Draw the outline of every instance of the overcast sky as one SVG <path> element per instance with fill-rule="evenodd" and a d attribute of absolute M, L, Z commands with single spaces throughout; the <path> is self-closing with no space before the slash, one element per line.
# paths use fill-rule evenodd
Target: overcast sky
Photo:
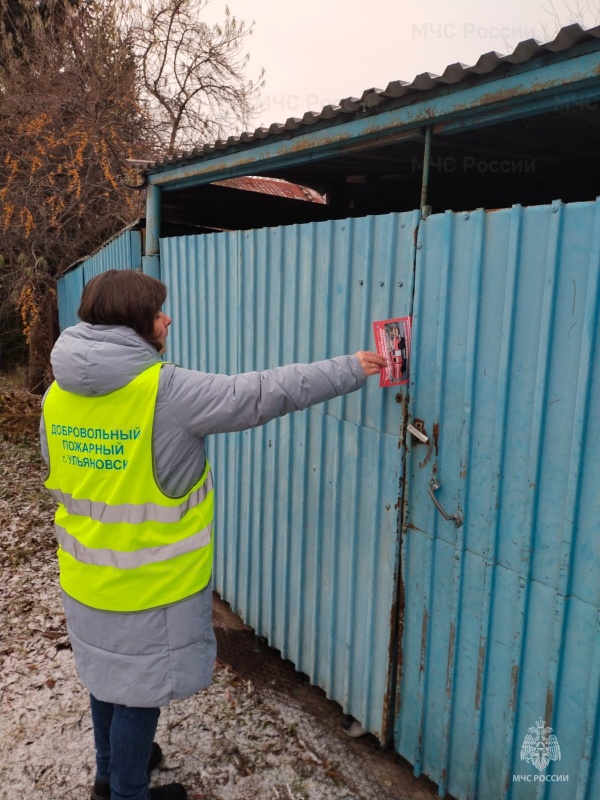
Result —
<path fill-rule="evenodd" d="M 317 110 L 344 97 L 361 95 L 363 90 L 371 87 L 384 88 L 391 81 L 400 79 L 410 81 L 419 73 L 427 71 L 441 74 L 446 66 L 457 61 L 473 65 L 480 55 L 490 51 L 509 52 L 522 40 L 533 37 L 544 41 L 553 37 L 558 27 L 569 24 L 576 15 L 591 27 L 600 15 L 600 0 L 553 0 L 521 0 L 349 0 L 304 0 L 297 2 L 282 0 L 227 0 L 231 12 L 239 18 L 255 22 L 254 32 L 248 43 L 251 58 L 249 74 L 252 78 L 264 66 L 266 83 L 262 93 L 262 109 L 255 118 L 251 127 L 284 121 L 291 116 L 301 116 L 306 110 Z M 211 0 L 206 20 L 222 18 L 225 1 Z"/>

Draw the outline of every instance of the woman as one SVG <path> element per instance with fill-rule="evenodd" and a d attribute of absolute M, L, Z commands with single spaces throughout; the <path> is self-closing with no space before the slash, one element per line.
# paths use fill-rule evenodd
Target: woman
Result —
<path fill-rule="evenodd" d="M 181 783 L 149 789 L 149 772 L 160 760 L 160 747 L 152 743 L 161 707 L 210 685 L 216 649 L 213 630 L 211 585 L 213 493 L 204 440 L 210 434 L 243 430 L 357 389 L 386 363 L 376 353 L 361 351 L 355 355 L 231 376 L 195 372 L 162 362 L 171 319 L 161 311 L 167 293 L 164 284 L 140 272 L 110 270 L 93 278 L 85 287 L 78 314 L 83 322 L 62 332 L 52 352 L 55 380 L 44 399 L 41 435 L 43 454 L 50 466 L 46 485 L 58 503 L 55 523 L 62 593 L 70 638 L 80 678 L 90 692 L 97 767 L 91 800 L 185 800 L 187 793 Z"/>

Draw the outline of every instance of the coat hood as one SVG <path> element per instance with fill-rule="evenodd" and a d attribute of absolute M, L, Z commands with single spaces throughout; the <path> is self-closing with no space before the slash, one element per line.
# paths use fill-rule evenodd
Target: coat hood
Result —
<path fill-rule="evenodd" d="M 132 329 L 126 326 L 94 325 L 87 323 L 80 323 L 65 330 L 60 336 L 51 352 L 51 361 L 55 378 L 61 389 L 84 396 L 95 396 L 107 394 L 124 386 L 149 367 L 163 359 L 152 345 L 143 339 Z"/>

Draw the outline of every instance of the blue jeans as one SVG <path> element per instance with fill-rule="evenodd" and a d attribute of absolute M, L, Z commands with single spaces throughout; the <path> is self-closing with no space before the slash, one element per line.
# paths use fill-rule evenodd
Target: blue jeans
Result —
<path fill-rule="evenodd" d="M 149 800 L 149 785 L 148 762 L 160 712 L 160 708 L 147 708 L 131 707 L 103 702 L 90 695 L 92 718 L 96 751 L 97 781 L 110 784 L 111 800 Z"/>

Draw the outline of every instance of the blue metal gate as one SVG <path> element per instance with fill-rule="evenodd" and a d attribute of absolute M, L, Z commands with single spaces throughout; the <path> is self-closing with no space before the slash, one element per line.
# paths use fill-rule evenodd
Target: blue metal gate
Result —
<path fill-rule="evenodd" d="M 215 588 L 247 622 L 367 728 L 385 738 L 393 720 L 389 695 L 396 616 L 396 593 L 399 544 L 397 509 L 403 450 L 398 448 L 403 407 L 393 390 L 381 391 L 374 379 L 367 389 L 247 432 L 214 437 L 210 445 L 217 494 L 216 517 Z M 410 312 L 414 266 L 414 236 L 419 214 L 412 213 L 195 237 L 160 240 L 162 276 L 169 287 L 168 309 L 174 320 L 169 345 L 171 359 L 184 366 L 214 372 L 235 373 L 299 361 L 310 361 L 373 347 L 372 320 Z"/>
<path fill-rule="evenodd" d="M 409 435 L 407 510 L 403 528 L 402 575 L 405 596 L 403 654 L 395 729 L 396 749 L 455 798 L 590 800 L 600 797 L 598 692 L 600 675 L 600 537 L 600 354 L 598 347 L 600 248 L 600 203 L 555 204 L 551 206 L 434 215 L 420 224 L 417 249 L 412 376 L 409 411 L 411 421 L 420 420 L 430 442 L 423 444 Z M 539 739 L 543 758 L 532 761 L 531 742 Z M 465 518 L 446 520 L 433 504 L 432 493 L 447 515 Z"/>

